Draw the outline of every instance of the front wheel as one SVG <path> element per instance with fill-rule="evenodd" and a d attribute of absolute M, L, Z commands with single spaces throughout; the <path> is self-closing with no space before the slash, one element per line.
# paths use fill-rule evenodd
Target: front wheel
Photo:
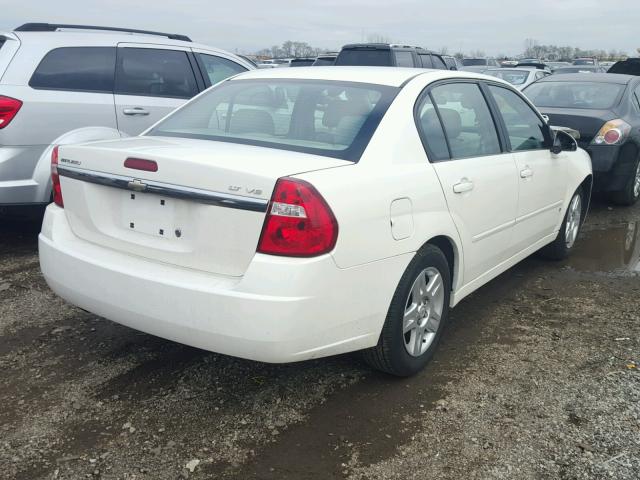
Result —
<path fill-rule="evenodd" d="M 377 345 L 363 352 L 364 360 L 372 367 L 390 374 L 403 377 L 412 375 L 420 371 L 428 362 L 433 354 L 448 316 L 451 285 L 450 270 L 446 257 L 440 249 L 432 245 L 426 245 L 416 255 L 405 271 L 396 289 Z"/>
<path fill-rule="evenodd" d="M 540 251 L 540 255 L 544 258 L 551 260 L 562 260 L 567 258 L 577 239 L 582 224 L 583 214 L 583 209 L 587 207 L 581 186 L 575 192 L 570 201 L 561 226 L 557 236 L 555 240 Z"/>

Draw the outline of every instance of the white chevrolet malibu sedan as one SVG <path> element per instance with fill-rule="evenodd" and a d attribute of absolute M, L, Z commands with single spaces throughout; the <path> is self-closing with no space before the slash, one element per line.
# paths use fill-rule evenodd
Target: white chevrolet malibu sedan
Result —
<path fill-rule="evenodd" d="M 538 250 L 551 259 L 564 258 L 573 246 L 588 208 L 592 176 L 589 158 L 565 132 L 552 129 L 524 96 L 500 79 L 464 72 L 370 67 L 366 66 L 259 70 L 239 75 L 206 91 L 137 137 L 58 148 L 53 152 L 52 169 L 55 202 L 48 207 L 39 239 L 41 269 L 51 289 L 72 304 L 129 327 L 206 350 L 266 362 L 291 362 L 360 350 L 371 366 L 404 377 L 422 369 L 432 355 L 451 308 L 486 282 Z"/>

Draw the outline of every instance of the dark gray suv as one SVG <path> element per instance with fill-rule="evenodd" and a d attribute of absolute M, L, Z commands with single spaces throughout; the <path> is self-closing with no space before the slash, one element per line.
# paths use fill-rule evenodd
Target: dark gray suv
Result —
<path fill-rule="evenodd" d="M 335 62 L 335 66 L 382 66 L 439 69 L 447 70 L 449 69 L 441 55 L 429 51 L 421 47 L 392 44 L 370 43 L 364 43 L 360 44 L 351 44 L 343 46 Z"/>

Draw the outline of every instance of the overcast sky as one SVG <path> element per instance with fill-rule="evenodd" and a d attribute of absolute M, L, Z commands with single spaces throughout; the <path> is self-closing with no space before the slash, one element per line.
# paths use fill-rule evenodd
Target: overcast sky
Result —
<path fill-rule="evenodd" d="M 335 49 L 346 43 L 364 41 L 370 34 L 381 34 L 396 42 L 422 46 L 436 50 L 446 45 L 450 52 L 480 50 L 492 55 L 521 53 L 525 38 L 533 38 L 544 44 L 568 45 L 588 49 L 622 50 L 632 54 L 640 45 L 640 0 L 631 0 L 619 6 L 596 0 L 503 0 L 461 1 L 396 0 L 392 2 L 377 2 L 369 0 L 226 0 L 0 0 L 0 30 L 9 30 L 29 21 L 106 25 L 165 31 L 186 34 L 195 41 L 241 53 L 248 53 L 290 40 L 307 42 L 316 47 Z"/>

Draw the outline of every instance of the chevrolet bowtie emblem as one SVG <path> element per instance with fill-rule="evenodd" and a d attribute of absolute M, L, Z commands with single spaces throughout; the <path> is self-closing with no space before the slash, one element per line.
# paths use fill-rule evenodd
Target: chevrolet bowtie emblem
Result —
<path fill-rule="evenodd" d="M 135 180 L 128 182 L 127 187 L 132 190 L 139 192 L 143 191 L 147 188 L 147 184 L 144 183 L 137 179 L 133 179 Z"/>

